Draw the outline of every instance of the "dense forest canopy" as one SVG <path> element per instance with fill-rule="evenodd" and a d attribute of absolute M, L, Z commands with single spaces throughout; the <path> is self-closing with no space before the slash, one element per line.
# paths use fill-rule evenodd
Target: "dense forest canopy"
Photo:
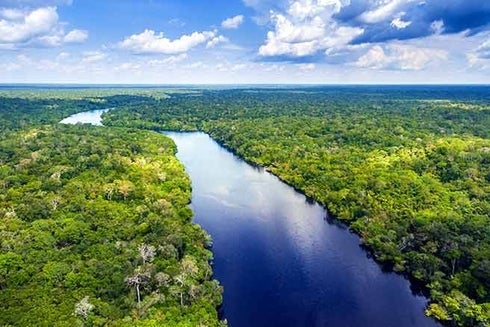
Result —
<path fill-rule="evenodd" d="M 219 326 L 216 309 L 221 302 L 221 287 L 211 279 L 209 237 L 191 222 L 192 213 L 187 205 L 190 199 L 190 181 L 175 158 L 175 145 L 165 137 L 142 129 L 187 131 L 202 130 L 246 160 L 265 167 L 283 180 L 326 206 L 333 215 L 349 224 L 379 261 L 427 286 L 432 301 L 426 313 L 453 326 L 490 326 L 490 88 L 486 86 L 339 86 L 335 87 L 292 87 L 173 89 L 22 88 L 0 91 L 0 325 L 42 326 L 87 325 L 133 325 Z M 116 107 L 104 115 L 105 127 L 57 125 L 62 118 L 77 112 Z"/>
<path fill-rule="evenodd" d="M 200 227 L 191 223 L 192 212 L 188 206 L 191 191 L 190 180 L 175 156 L 176 148 L 171 140 L 157 133 L 131 129 L 59 125 L 58 121 L 72 113 L 115 106 L 130 102 L 154 101 L 149 97 L 112 95 L 102 98 L 76 98 L 75 93 L 61 98 L 49 96 L 11 96 L 0 98 L 0 326 L 7 326 L 220 326 L 224 324 L 218 320 L 217 309 L 221 302 L 222 287 L 212 279 L 210 238 Z"/>
<path fill-rule="evenodd" d="M 335 87 L 273 88 L 264 89 L 248 88 L 229 90 L 204 90 L 199 94 L 175 94 L 167 99 L 135 105 L 128 104 L 104 115 L 106 125 L 158 130 L 203 130 L 248 161 L 264 166 L 285 181 L 326 206 L 333 215 L 350 224 L 377 259 L 429 287 L 432 302 L 426 313 L 454 326 L 489 326 L 490 319 L 490 88 L 486 86 L 413 86 L 409 87 L 387 86 L 341 86 Z"/>

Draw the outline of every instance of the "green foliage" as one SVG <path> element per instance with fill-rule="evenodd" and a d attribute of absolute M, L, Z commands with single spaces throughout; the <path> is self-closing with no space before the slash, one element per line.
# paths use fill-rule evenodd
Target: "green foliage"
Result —
<path fill-rule="evenodd" d="M 360 235 L 377 259 L 393 266 L 395 270 L 405 272 L 430 288 L 433 302 L 426 312 L 439 319 L 450 321 L 460 326 L 487 326 L 489 320 L 490 284 L 490 111 L 487 87 L 461 88 L 426 87 L 406 89 L 394 87 L 319 88 L 298 89 L 256 89 L 204 91 L 199 95 L 174 95 L 168 99 L 135 107 L 129 105 L 106 114 L 105 123 L 109 125 L 161 130 L 202 130 L 246 160 L 265 167 L 285 181 L 326 206 L 336 217 L 349 223 Z"/>
<path fill-rule="evenodd" d="M 25 326 L 191 326 L 221 326 L 216 309 L 221 302 L 222 289 L 216 281 L 211 280 L 210 251 L 206 249 L 208 237 L 199 227 L 190 223 L 192 213 L 188 207 L 191 192 L 190 181 L 182 166 L 175 157 L 176 148 L 171 140 L 157 133 L 125 129 L 54 125 L 41 127 L 31 111 L 27 113 L 32 125 L 11 131 L 9 137 L 0 140 L 0 325 Z M 139 284 L 140 304 L 136 296 L 134 285 L 126 281 L 137 273 L 144 274 L 146 279 Z M 142 256 L 142 244 L 146 244 L 152 253 Z"/>
<path fill-rule="evenodd" d="M 0 139 L 7 138 L 10 132 L 20 129 L 24 129 L 45 124 L 53 124 L 72 114 L 91 110 L 111 108 L 122 106 L 128 103 L 135 105 L 150 102 L 167 97 L 166 92 L 158 89 L 152 90 L 118 89 L 119 90 L 105 89 L 68 89 L 42 89 L 0 90 Z"/>

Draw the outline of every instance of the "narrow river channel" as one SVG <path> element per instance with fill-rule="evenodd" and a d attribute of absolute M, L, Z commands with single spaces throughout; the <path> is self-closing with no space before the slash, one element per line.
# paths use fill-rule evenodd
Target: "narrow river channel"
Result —
<path fill-rule="evenodd" d="M 324 208 L 311 201 L 264 170 L 249 165 L 219 145 L 204 133 L 183 133 L 165 132 L 178 146 L 177 157 L 181 160 L 192 180 L 192 208 L 195 214 L 194 221 L 204 227 L 213 238 L 214 274 L 225 288 L 222 312 L 231 327 L 317 327 L 428 327 L 439 326 L 436 322 L 424 316 L 424 308 L 427 302 L 426 298 L 412 293 L 408 281 L 396 274 L 384 272 L 359 246 L 359 238 L 344 227 L 329 218 Z M 103 110 L 75 115 L 63 120 L 64 123 L 92 123 L 100 125 L 100 116 Z"/>

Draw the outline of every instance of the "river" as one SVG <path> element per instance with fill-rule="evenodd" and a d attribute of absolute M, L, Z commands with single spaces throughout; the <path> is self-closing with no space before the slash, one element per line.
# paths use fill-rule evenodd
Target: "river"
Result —
<path fill-rule="evenodd" d="M 75 124 L 79 123 L 84 124 L 90 124 L 98 126 L 102 126 L 102 120 L 101 115 L 106 112 L 114 108 L 106 108 L 108 109 L 103 109 L 84 112 L 81 112 L 70 116 L 60 121 L 60 123 L 65 124 Z"/>
<path fill-rule="evenodd" d="M 386 273 L 359 247 L 359 238 L 343 226 L 330 219 L 325 209 L 294 190 L 266 171 L 251 166 L 220 146 L 205 133 L 166 133 L 178 146 L 177 158 L 185 165 L 193 186 L 192 207 L 195 213 L 195 221 L 213 236 L 214 270 L 215 276 L 225 287 L 223 313 L 232 327 L 287 326 L 375 327 L 438 326 L 434 321 L 424 316 L 426 298 L 412 294 L 408 281 L 393 273 Z"/>
<path fill-rule="evenodd" d="M 325 209 L 296 191 L 262 169 L 251 166 L 219 145 L 204 133 L 183 133 L 167 132 L 177 145 L 178 151 L 177 156 L 184 165 L 192 181 L 192 208 L 195 214 L 194 221 L 202 226 L 213 238 L 213 264 L 214 278 L 218 279 L 224 287 L 223 317 L 227 319 L 231 327 L 260 327 L 264 326 L 297 327 L 307 326 L 338 327 L 427 327 L 440 326 L 434 321 L 424 316 L 424 309 L 428 299 L 411 291 L 409 282 L 399 275 L 382 271 L 360 246 L 359 238 L 342 225 L 329 218 Z M 93 122 L 100 122 L 100 113 L 92 114 Z"/>

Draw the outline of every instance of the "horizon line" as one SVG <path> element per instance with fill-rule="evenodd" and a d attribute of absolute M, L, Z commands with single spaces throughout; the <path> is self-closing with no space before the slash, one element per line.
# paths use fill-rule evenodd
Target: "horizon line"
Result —
<path fill-rule="evenodd" d="M 178 87 L 201 86 L 490 86 L 490 83 L 164 83 L 160 84 L 148 83 L 88 83 L 66 82 L 16 82 L 12 83 L 6 82 L 0 82 L 0 87 L 13 86 L 90 86 L 94 87 L 115 86 L 126 87 L 130 86 L 145 87 Z"/>

